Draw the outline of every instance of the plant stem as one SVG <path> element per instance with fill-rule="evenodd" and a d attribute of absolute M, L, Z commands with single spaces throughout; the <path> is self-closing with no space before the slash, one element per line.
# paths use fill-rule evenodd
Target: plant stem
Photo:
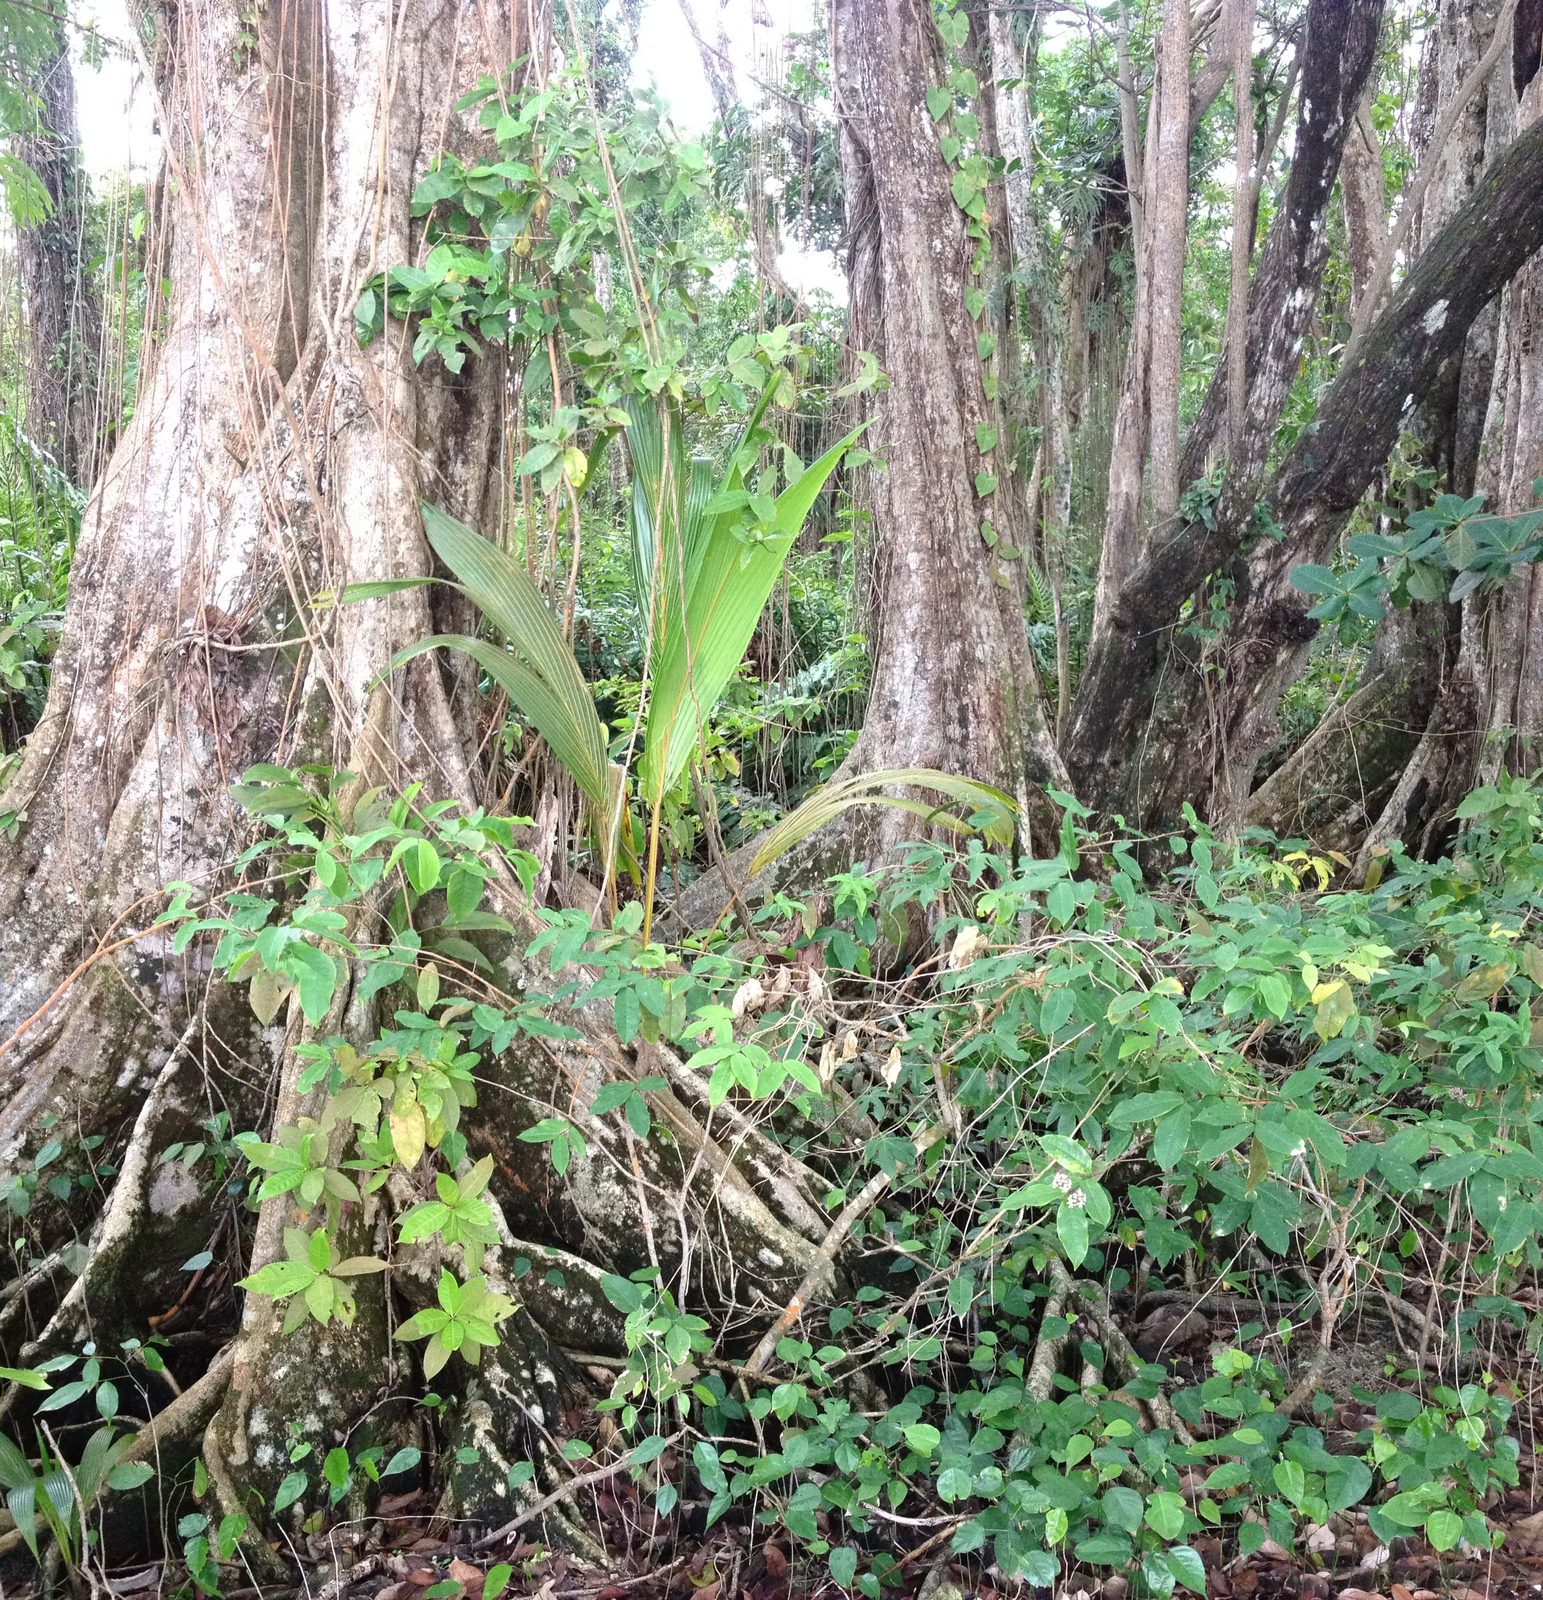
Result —
<path fill-rule="evenodd" d="M 651 807 L 648 863 L 645 888 L 645 906 L 642 936 L 644 947 L 650 942 L 655 893 L 658 853 L 660 803 L 657 799 Z"/>

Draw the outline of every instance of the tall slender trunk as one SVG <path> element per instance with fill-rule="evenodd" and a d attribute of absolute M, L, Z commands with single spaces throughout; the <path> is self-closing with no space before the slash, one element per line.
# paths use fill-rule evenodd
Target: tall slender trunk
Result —
<path fill-rule="evenodd" d="M 1150 348 L 1148 374 L 1153 526 L 1160 529 L 1175 515 L 1180 495 L 1180 409 L 1182 370 L 1183 298 L 1189 191 L 1189 54 L 1189 0 L 1165 0 L 1151 118 L 1147 142 L 1150 202 L 1147 209 L 1150 240 L 1147 267 L 1151 281 L 1149 298 Z"/>
<path fill-rule="evenodd" d="M 1348 259 L 1352 286 L 1350 313 L 1355 314 L 1370 283 L 1374 265 L 1385 243 L 1387 227 L 1387 201 L 1381 144 L 1371 118 L 1370 98 L 1365 96 L 1356 108 L 1355 120 L 1346 142 L 1340 177 Z"/>
<path fill-rule="evenodd" d="M 1232 57 L 1232 80 L 1234 104 L 1234 186 L 1226 340 L 1228 399 L 1228 453 L 1235 459 L 1241 455 L 1247 408 L 1247 348 L 1249 275 L 1252 252 L 1252 203 L 1254 144 L 1254 122 L 1252 98 L 1252 58 L 1256 8 L 1253 0 L 1233 0 L 1228 20 Z"/>
<path fill-rule="evenodd" d="M 90 485 L 100 464 L 95 412 L 102 325 L 96 274 L 88 267 L 86 242 L 88 185 L 81 163 L 74 80 L 61 16 L 56 35 L 56 50 L 40 69 L 34 84 L 38 122 L 35 133 L 17 141 L 18 153 L 36 173 L 48 198 L 49 212 L 43 220 L 17 230 L 17 251 L 28 345 L 26 423 L 30 435 L 53 454 L 66 473 L 77 482 Z"/>

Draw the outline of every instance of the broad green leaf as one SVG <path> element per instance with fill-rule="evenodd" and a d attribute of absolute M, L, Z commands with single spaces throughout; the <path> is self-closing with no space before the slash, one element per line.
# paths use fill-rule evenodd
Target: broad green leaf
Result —
<path fill-rule="evenodd" d="M 639 768 L 641 789 L 650 804 L 657 804 L 682 772 L 713 707 L 738 668 L 787 555 L 820 490 L 861 431 L 861 427 L 848 434 L 792 482 L 775 501 L 775 534 L 753 545 L 738 537 L 739 512 L 715 517 L 698 551 L 686 550 L 684 623 L 671 628 L 658 652 L 647 716 L 645 751 Z"/>
<path fill-rule="evenodd" d="M 316 1278 L 316 1272 L 307 1262 L 288 1260 L 271 1263 L 239 1282 L 238 1286 L 251 1292 L 277 1297 L 286 1297 L 304 1289 Z"/>

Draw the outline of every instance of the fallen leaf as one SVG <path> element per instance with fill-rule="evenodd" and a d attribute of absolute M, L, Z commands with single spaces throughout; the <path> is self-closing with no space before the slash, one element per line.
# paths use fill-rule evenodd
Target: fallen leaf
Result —
<path fill-rule="evenodd" d="M 481 1569 L 457 1557 L 450 1562 L 448 1570 L 449 1576 L 467 1586 L 482 1582 L 484 1575 Z"/>

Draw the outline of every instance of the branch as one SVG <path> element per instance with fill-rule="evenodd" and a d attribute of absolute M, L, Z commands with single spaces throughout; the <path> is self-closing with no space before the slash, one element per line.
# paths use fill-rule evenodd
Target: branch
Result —
<path fill-rule="evenodd" d="M 1290 567 L 1329 548 L 1397 440 L 1400 428 L 1451 358 L 1461 350 L 1474 319 L 1543 244 L 1543 119 L 1532 123 L 1489 168 L 1470 195 L 1425 249 L 1349 364 L 1343 367 L 1319 408 L 1314 430 L 1300 435 L 1266 494 L 1288 536 L 1251 547 L 1251 603 L 1289 608 L 1293 615 L 1276 620 L 1316 631 L 1285 588 Z M 1078 697 L 1072 740 L 1076 776 L 1087 799 L 1107 803 L 1123 778 L 1122 760 L 1140 745 L 1154 710 L 1160 660 L 1179 609 L 1209 574 L 1226 567 L 1253 538 L 1254 487 L 1229 483 L 1213 525 L 1195 521 L 1151 549 L 1123 587 L 1109 621 L 1095 632 Z M 1276 662 L 1273 648 L 1258 659 L 1235 662 L 1229 692 L 1239 703 Z"/>

